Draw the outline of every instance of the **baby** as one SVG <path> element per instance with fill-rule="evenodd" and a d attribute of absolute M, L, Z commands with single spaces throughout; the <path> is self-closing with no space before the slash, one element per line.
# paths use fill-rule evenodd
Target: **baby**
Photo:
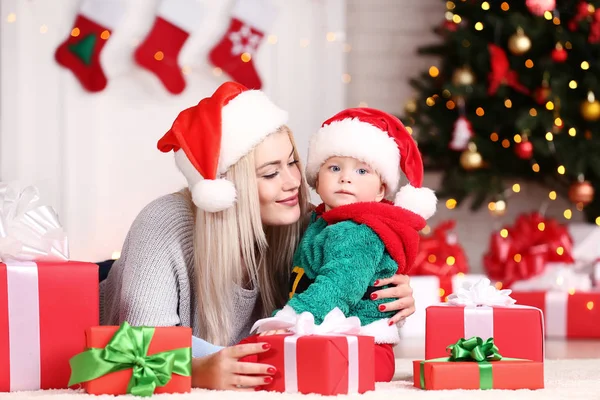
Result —
<path fill-rule="evenodd" d="M 382 288 L 373 286 L 377 280 L 387 278 L 396 273 L 407 273 L 411 267 L 418 250 L 419 232 L 426 224 L 425 220 L 435 213 L 437 199 L 432 190 L 422 187 L 423 165 L 416 143 L 398 119 L 382 111 L 366 108 L 356 108 L 342 111 L 322 124 L 322 128 L 311 138 L 306 171 L 307 180 L 324 202 L 311 214 L 310 223 L 294 256 L 290 295 L 287 305 L 275 314 L 275 318 L 293 319 L 303 312 L 311 312 L 318 325 L 331 310 L 337 307 L 347 316 L 357 316 L 361 322 L 361 334 L 374 336 L 376 344 L 376 380 L 390 381 L 394 373 L 394 357 L 392 348 L 399 340 L 397 327 L 389 322 L 393 313 L 385 312 L 385 304 L 372 293 Z M 401 175 L 405 176 L 409 183 L 398 191 Z M 282 333 L 279 331 L 268 331 L 261 334 Z M 385 198 L 394 198 L 393 203 Z"/>

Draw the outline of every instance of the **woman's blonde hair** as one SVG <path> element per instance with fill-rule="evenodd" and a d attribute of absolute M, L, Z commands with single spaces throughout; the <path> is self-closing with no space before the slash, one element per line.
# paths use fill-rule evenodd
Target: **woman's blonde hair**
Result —
<path fill-rule="evenodd" d="M 261 219 L 253 150 L 243 157 L 226 172 L 225 177 L 235 184 L 238 195 L 235 207 L 216 213 L 205 212 L 194 207 L 188 189 L 186 196 L 189 200 L 190 207 L 195 209 L 194 265 L 196 277 L 196 298 L 199 310 L 198 320 L 201 337 L 209 342 L 220 345 L 230 345 L 233 339 L 233 314 L 232 303 L 234 284 L 241 286 L 248 282 L 259 287 L 261 316 L 266 316 L 276 309 L 284 305 L 287 299 L 289 275 L 294 252 L 306 225 L 309 208 L 309 194 L 302 166 L 298 164 L 301 174 L 301 184 L 299 190 L 299 201 L 301 216 L 298 222 L 289 225 L 263 227 Z M 287 126 L 282 126 L 275 133 L 287 133 L 294 148 L 294 159 L 300 160 L 291 131 Z"/>

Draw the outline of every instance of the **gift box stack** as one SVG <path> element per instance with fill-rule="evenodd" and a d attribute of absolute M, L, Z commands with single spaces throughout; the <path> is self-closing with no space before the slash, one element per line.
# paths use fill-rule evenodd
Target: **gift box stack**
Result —
<path fill-rule="evenodd" d="M 99 323 L 98 269 L 96 264 L 68 261 L 68 241 L 53 208 L 38 205 L 39 195 L 35 188 L 29 187 L 20 192 L 7 185 L 0 185 L 0 391 L 14 391 L 61 388 L 66 388 L 70 375 L 69 358 L 85 348 L 84 330 Z"/>
<path fill-rule="evenodd" d="M 428 390 L 457 389 L 538 389 L 544 387 L 543 365 L 544 357 L 544 331 L 542 311 L 533 307 L 515 305 L 515 300 L 510 297 L 510 290 L 499 290 L 487 279 L 483 279 L 468 289 L 462 288 L 448 297 L 448 303 L 427 307 L 426 315 L 425 360 L 414 361 L 414 386 Z"/>
<path fill-rule="evenodd" d="M 99 327 L 99 283 L 97 264 L 69 260 L 68 240 L 56 213 L 51 207 L 39 205 L 39 194 L 36 188 L 28 187 L 21 191 L 0 182 L 0 392 L 23 391 L 46 389 L 63 389 L 72 386 L 71 378 L 87 374 L 104 380 L 91 384 L 92 393 L 135 393 L 152 394 L 155 388 L 177 392 L 191 391 L 191 381 L 173 378 L 176 384 L 160 388 L 172 379 L 169 371 L 158 370 L 156 381 L 146 376 L 134 382 L 138 365 L 145 364 L 147 369 L 156 372 L 154 358 L 145 354 L 167 350 L 174 345 L 187 345 L 188 359 L 175 358 L 175 365 L 191 366 L 191 332 L 157 333 L 159 342 L 146 332 L 137 347 L 129 346 L 136 354 L 102 352 L 102 356 L 95 359 L 105 361 L 101 366 L 89 361 L 81 362 L 72 368 L 70 361 L 88 348 L 105 346 L 118 327 Z M 173 355 L 159 361 L 173 361 Z M 186 328 L 159 328 L 168 331 Z M 86 331 L 90 332 L 86 343 Z"/>
<path fill-rule="evenodd" d="M 484 258 L 484 265 L 490 279 L 497 281 L 498 286 L 512 289 L 512 297 L 520 304 L 533 306 L 543 310 L 545 318 L 545 336 L 555 338 L 600 338 L 600 326 L 597 322 L 600 318 L 600 288 L 595 277 L 600 274 L 598 263 L 600 256 L 600 227 L 588 224 L 576 224 L 562 225 L 550 218 L 546 218 L 536 213 L 520 215 L 513 226 L 506 227 L 492 235 L 489 250 Z"/>
<path fill-rule="evenodd" d="M 413 267 L 410 271 L 411 279 L 410 283 L 413 290 L 416 308 L 415 313 L 408 318 L 400 330 L 400 336 L 405 337 L 425 337 L 425 310 L 428 306 L 444 302 L 450 293 L 454 292 L 463 287 L 469 287 L 485 276 L 477 274 L 469 274 L 468 260 L 462 247 L 458 241 L 457 236 L 453 231 L 455 224 L 454 219 L 442 222 L 434 228 L 431 234 L 421 237 L 419 251 Z"/>

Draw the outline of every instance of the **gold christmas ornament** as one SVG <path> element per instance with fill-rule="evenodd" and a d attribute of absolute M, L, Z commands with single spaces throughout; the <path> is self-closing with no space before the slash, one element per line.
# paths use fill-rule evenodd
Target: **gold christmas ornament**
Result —
<path fill-rule="evenodd" d="M 524 32 L 522 28 L 518 28 L 516 33 L 510 36 L 508 43 L 508 47 L 511 53 L 515 55 L 522 55 L 530 50 L 532 44 L 530 39 Z"/>
<path fill-rule="evenodd" d="M 580 111 L 584 119 L 588 121 L 596 121 L 600 119 L 600 102 L 596 100 L 594 95 L 592 91 L 588 91 L 588 97 L 586 101 L 582 102 Z"/>
<path fill-rule="evenodd" d="M 594 188 L 588 180 L 584 180 L 573 183 L 569 189 L 568 196 L 570 201 L 575 204 L 582 203 L 584 206 L 589 204 L 593 201 L 594 197 Z"/>
<path fill-rule="evenodd" d="M 452 83 L 456 86 L 465 86 L 472 85 L 475 81 L 475 77 L 470 67 L 468 66 L 463 66 L 463 67 L 456 69 L 453 73 L 452 79 Z"/>
<path fill-rule="evenodd" d="M 417 111 L 417 104 L 416 100 L 412 99 L 410 100 L 408 100 L 405 105 L 405 111 L 407 114 L 411 114 Z"/>
<path fill-rule="evenodd" d="M 483 159 L 481 155 L 477 150 L 476 145 L 472 142 L 470 142 L 466 150 L 461 154 L 460 159 L 460 163 L 463 168 L 468 171 L 479 169 L 483 166 Z"/>

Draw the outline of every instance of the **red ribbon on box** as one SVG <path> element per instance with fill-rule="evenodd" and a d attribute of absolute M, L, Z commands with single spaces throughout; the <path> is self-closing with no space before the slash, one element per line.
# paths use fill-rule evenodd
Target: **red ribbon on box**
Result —
<path fill-rule="evenodd" d="M 493 234 L 490 240 L 490 247 L 484 258 L 484 267 L 490 279 L 501 281 L 504 287 L 508 287 L 516 281 L 527 279 L 540 274 L 544 271 L 548 262 L 558 262 L 571 263 L 575 262 L 572 256 L 573 242 L 566 226 L 560 224 L 555 220 L 543 217 L 538 213 L 520 214 L 513 226 L 504 228 L 508 234 L 503 238 L 502 230 Z"/>
<path fill-rule="evenodd" d="M 453 220 L 442 221 L 436 228 L 435 227 L 431 236 L 421 237 L 420 241 L 419 250 L 412 269 L 409 275 L 432 275 L 441 278 L 446 277 L 450 277 L 459 273 L 467 273 L 469 269 L 466 257 L 463 248 L 449 232 L 455 227 L 456 222 Z M 448 264 L 449 257 L 453 257 L 455 263 Z"/>

